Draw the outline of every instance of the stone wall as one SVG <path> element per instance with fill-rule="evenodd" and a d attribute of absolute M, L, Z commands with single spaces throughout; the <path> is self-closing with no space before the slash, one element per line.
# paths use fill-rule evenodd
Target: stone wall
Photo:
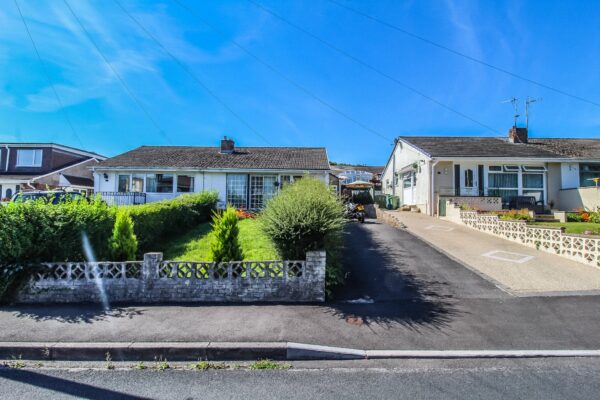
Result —
<path fill-rule="evenodd" d="M 170 302 L 323 302 L 325 298 L 325 252 L 308 252 L 304 261 L 250 261 L 221 263 L 199 262 L 162 261 L 162 253 L 149 253 L 144 255 L 144 261 L 123 262 L 44 263 L 46 270 L 35 275 L 18 295 L 16 301 L 20 303 L 57 303 L 102 302 L 101 287 L 109 302 L 134 302 L 147 303 Z"/>

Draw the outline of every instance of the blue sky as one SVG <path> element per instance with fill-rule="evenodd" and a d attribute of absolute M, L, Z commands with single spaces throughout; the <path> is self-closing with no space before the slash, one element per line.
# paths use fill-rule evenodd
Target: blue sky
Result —
<path fill-rule="evenodd" d="M 64 109 L 59 106 L 30 41 L 13 1 L 5 0 L 0 11 L 0 141 L 51 141 L 113 155 L 144 144 L 216 145 L 223 134 L 233 137 L 240 146 L 281 145 L 326 146 L 331 160 L 384 165 L 391 149 L 391 138 L 400 135 L 504 135 L 512 123 L 512 107 L 502 101 L 513 96 L 543 98 L 531 108 L 530 135 L 541 137 L 598 137 L 600 132 L 600 108 L 503 74 L 407 36 L 326 1 L 295 1 L 253 0 L 363 62 L 492 128 L 485 128 L 438 105 L 357 63 L 245 0 L 235 1 L 181 1 L 218 30 L 207 25 L 172 0 L 156 1 L 120 0 L 124 7 L 223 103 L 214 99 L 124 13 L 114 1 L 68 1 L 111 64 L 151 116 L 152 121 L 129 96 L 62 1 L 18 0 Z M 338 0 L 347 5 L 443 45 L 531 79 L 600 103 L 600 1 L 374 1 Z M 271 70 L 236 46 L 234 42 L 271 66 Z M 68 126 L 67 118 L 71 119 L 75 132 Z"/>

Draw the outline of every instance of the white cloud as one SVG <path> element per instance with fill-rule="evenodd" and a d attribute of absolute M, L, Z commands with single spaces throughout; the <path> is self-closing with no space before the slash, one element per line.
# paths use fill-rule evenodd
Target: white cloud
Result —
<path fill-rule="evenodd" d="M 20 5 L 42 58 L 48 65 L 53 77 L 53 82 L 65 106 L 73 105 L 99 98 L 106 100 L 114 106 L 131 102 L 118 79 L 104 61 L 63 2 L 36 3 L 35 8 L 31 3 L 20 1 Z M 180 101 L 163 74 L 163 63 L 172 59 L 112 2 L 92 2 L 70 1 L 70 5 L 108 60 L 139 97 L 138 90 L 144 92 L 148 102 L 155 98 L 147 96 L 151 92 L 173 101 Z M 167 7 L 160 5 L 145 7 L 143 12 L 137 12 L 131 4 L 123 3 L 127 10 L 151 32 L 176 56 L 189 65 L 227 62 L 244 54 L 224 38 L 223 43 L 210 52 L 195 46 L 185 35 L 196 27 L 185 27 L 167 13 Z M 26 34 L 20 17 L 15 7 L 5 7 L 0 12 L 0 18 L 4 38 L 0 45 L 0 68 L 6 71 L 19 67 L 19 60 L 34 60 L 26 65 L 39 65 L 30 41 Z M 49 85 L 44 86 L 24 89 L 25 93 L 0 96 L 0 103 L 6 105 L 11 104 L 16 107 L 17 101 L 15 97 L 24 96 L 25 109 L 34 112 L 52 112 L 60 108 Z M 258 29 L 240 34 L 235 40 L 246 43 L 258 36 Z M 9 84 L 10 74 L 1 74 L 0 79 L 0 91 Z M 219 35 L 211 30 L 210 35 Z"/>

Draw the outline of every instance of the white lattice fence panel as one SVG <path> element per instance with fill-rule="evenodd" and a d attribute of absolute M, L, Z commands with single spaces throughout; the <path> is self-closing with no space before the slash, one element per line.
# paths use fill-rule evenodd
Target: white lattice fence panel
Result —
<path fill-rule="evenodd" d="M 570 258 L 600 267 L 600 259 L 599 255 L 600 249 L 600 239 L 594 238 L 589 238 L 580 236 L 564 235 L 562 239 L 562 254 Z"/>
<path fill-rule="evenodd" d="M 42 263 L 43 269 L 34 276 L 34 280 L 39 281 L 45 280 L 62 281 L 83 281 L 97 279 L 140 279 L 143 261 L 130 261 L 126 262 L 83 262 L 61 263 Z"/>
<path fill-rule="evenodd" d="M 159 278 L 202 279 L 249 278 L 254 279 L 295 278 L 304 277 L 305 261 L 240 261 L 216 263 L 212 262 L 195 262 L 173 261 L 165 261 L 160 264 L 158 271 Z"/>
<path fill-rule="evenodd" d="M 600 238 L 583 236 L 567 235 L 559 228 L 555 228 L 532 226 L 525 221 L 507 221 L 499 219 L 497 215 L 491 214 L 482 214 L 476 211 L 461 211 L 460 215 L 463 223 L 475 229 L 551 253 L 556 254 L 581 262 L 598 267 L 600 267 Z"/>
<path fill-rule="evenodd" d="M 527 234 L 525 239 L 525 243 L 531 246 L 551 253 L 560 254 L 562 242 L 562 233 L 561 229 L 553 228 L 533 227 L 529 226 L 527 229 Z"/>

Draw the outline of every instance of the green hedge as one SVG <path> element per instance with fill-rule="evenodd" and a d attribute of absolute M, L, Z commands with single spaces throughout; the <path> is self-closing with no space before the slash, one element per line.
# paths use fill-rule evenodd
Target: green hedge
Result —
<path fill-rule="evenodd" d="M 83 201 L 54 205 L 41 202 L 12 203 L 0 208 L 0 264 L 25 264 L 49 261 L 82 261 L 85 257 L 82 247 L 82 234 L 85 233 L 89 239 L 97 259 L 106 260 L 110 258 L 109 244 L 115 221 L 117 207 L 107 205 L 98 199 L 89 202 Z M 171 200 L 142 205 L 125 207 L 133 220 L 138 241 L 138 255 L 159 248 L 163 241 L 176 235 L 185 233 L 189 229 L 210 219 L 211 211 L 216 207 L 217 193 L 207 192 L 196 194 L 184 195 Z"/>
<path fill-rule="evenodd" d="M 134 223 L 134 228 L 138 243 L 138 253 L 141 254 L 159 249 L 167 239 L 171 239 L 184 233 L 201 223 L 209 221 L 217 202 L 218 197 L 216 192 L 205 192 L 196 194 L 183 195 L 171 200 L 157 202 L 134 206 L 127 206 L 128 211 Z"/>
<path fill-rule="evenodd" d="M 83 261 L 85 256 L 82 244 L 82 235 L 87 235 L 97 260 L 110 260 L 110 243 L 117 213 L 118 207 L 106 205 L 99 197 L 89 202 L 85 201 L 74 201 L 56 205 L 47 204 L 42 201 L 21 203 L 11 203 L 5 206 L 0 206 L 0 300 L 5 300 L 42 262 Z M 185 233 L 191 228 L 209 220 L 217 201 L 217 194 L 212 192 L 184 195 L 171 200 L 135 206 L 119 207 L 123 211 L 128 212 L 134 223 L 134 228 L 138 241 L 138 258 L 144 253 L 160 249 L 164 241 L 178 235 Z"/>

